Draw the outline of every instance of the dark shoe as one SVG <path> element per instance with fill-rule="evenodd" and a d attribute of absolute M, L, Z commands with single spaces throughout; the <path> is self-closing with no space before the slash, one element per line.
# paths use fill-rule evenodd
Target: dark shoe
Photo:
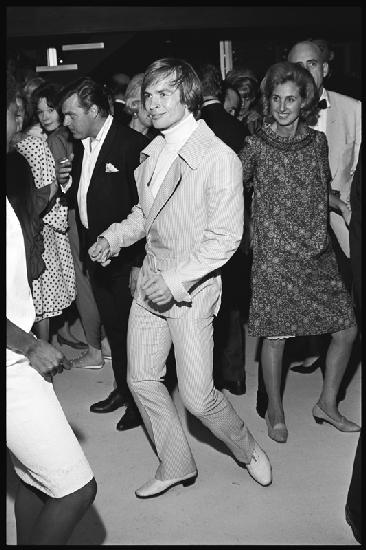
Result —
<path fill-rule="evenodd" d="M 111 412 L 121 407 L 125 404 L 127 400 L 126 396 L 120 394 L 118 390 L 114 389 L 105 400 L 95 403 L 90 406 L 90 411 L 98 413 L 106 413 Z"/>
<path fill-rule="evenodd" d="M 134 404 L 129 404 L 126 409 L 125 413 L 119 421 L 116 427 L 118 431 L 125 431 L 136 427 L 142 425 L 143 422 L 140 414 L 137 408 Z"/>
<path fill-rule="evenodd" d="M 290 370 L 297 373 L 306 374 L 310 374 L 314 372 L 319 368 L 322 368 L 322 363 L 323 359 L 319 358 L 314 361 L 315 362 L 308 366 L 303 365 L 299 365 L 291 367 L 290 366 Z"/>
<path fill-rule="evenodd" d="M 58 344 L 63 345 L 61 344 L 67 345 L 75 349 L 79 349 L 79 350 L 88 348 L 88 344 L 85 343 L 81 341 L 73 341 L 65 339 L 64 337 L 59 334 L 58 333 L 56 337 Z"/>
<path fill-rule="evenodd" d="M 229 381 L 224 381 L 226 380 L 220 382 L 217 387 L 219 388 L 217 389 L 226 389 L 231 393 L 237 395 L 242 395 L 246 393 L 246 384 L 245 380 Z"/>

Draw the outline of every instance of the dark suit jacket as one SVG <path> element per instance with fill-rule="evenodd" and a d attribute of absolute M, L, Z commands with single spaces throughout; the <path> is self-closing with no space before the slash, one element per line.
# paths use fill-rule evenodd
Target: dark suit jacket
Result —
<path fill-rule="evenodd" d="M 114 101 L 113 104 L 114 113 L 113 115 L 115 119 L 125 126 L 127 126 L 129 123 L 131 119 L 131 115 L 130 115 L 125 111 L 123 103 Z"/>
<path fill-rule="evenodd" d="M 146 147 L 148 141 L 143 135 L 128 127 L 122 125 L 114 119 L 100 151 L 89 185 L 87 196 L 88 229 L 84 228 L 80 221 L 77 200 L 77 194 L 81 172 L 84 149 L 83 144 L 79 141 L 75 142 L 74 157 L 72 165 L 72 186 L 68 192 L 71 205 L 75 204 L 76 217 L 79 227 L 81 255 L 82 259 L 88 258 L 87 253 L 88 248 L 94 243 L 99 235 L 113 223 L 120 222 L 127 217 L 134 205 L 138 203 L 138 196 L 133 172 L 140 162 L 140 151 Z M 107 267 L 102 268 L 104 273 L 123 272 L 129 270 L 132 265 L 141 265 L 144 254 L 144 243 L 142 242 L 127 248 L 123 248 L 118 257 L 112 259 L 111 263 Z M 119 172 L 106 172 L 106 166 L 110 162 Z"/>
<path fill-rule="evenodd" d="M 231 115 L 227 113 L 221 103 L 214 103 L 201 108 L 201 117 L 216 135 L 219 138 L 237 153 L 243 146 L 245 137 L 249 135 L 249 131 L 245 132 L 245 127 L 236 119 Z"/>

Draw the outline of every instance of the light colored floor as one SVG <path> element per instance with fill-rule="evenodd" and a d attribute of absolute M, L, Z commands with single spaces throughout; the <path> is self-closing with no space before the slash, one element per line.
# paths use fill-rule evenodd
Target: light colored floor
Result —
<path fill-rule="evenodd" d="M 75 529 L 69 544 L 84 545 L 334 545 L 358 546 L 344 518 L 344 509 L 355 451 L 359 435 L 340 432 L 328 425 L 316 425 L 310 412 L 318 397 L 322 379 L 320 371 L 307 375 L 290 372 L 287 379 L 284 402 L 289 438 L 285 445 L 278 444 L 268 438 L 265 421 L 256 414 L 257 364 L 255 360 L 256 339 L 248 336 L 246 365 L 247 377 L 247 392 L 245 396 L 226 395 L 269 456 L 273 467 L 273 484 L 265 489 L 255 483 L 244 469 L 240 469 L 213 435 L 183 409 L 178 392 L 174 391 L 174 399 L 183 422 L 198 466 L 199 476 L 193 487 L 178 486 L 156 499 L 138 500 L 133 491 L 153 475 L 157 466 L 157 459 L 142 427 L 119 433 L 115 427 L 124 409 L 107 414 L 89 413 L 89 405 L 106 397 L 112 388 L 113 374 L 109 361 L 101 371 L 78 370 L 66 371 L 55 378 L 55 389 L 67 416 L 93 468 L 98 484 L 98 492 L 94 505 Z M 361 369 L 359 365 L 348 387 L 346 399 L 340 405 L 341 412 L 359 424 L 361 419 Z M 17 480 L 9 461 L 8 465 L 7 524 L 7 544 L 15 544 L 14 498 Z M 65 355 L 72 357 L 77 353 L 66 346 L 62 346 Z M 80 336 L 80 328 L 77 323 L 72 330 Z"/>

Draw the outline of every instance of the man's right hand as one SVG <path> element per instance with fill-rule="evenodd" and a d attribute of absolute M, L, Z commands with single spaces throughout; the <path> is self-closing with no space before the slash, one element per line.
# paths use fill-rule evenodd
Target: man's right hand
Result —
<path fill-rule="evenodd" d="M 29 361 L 30 365 L 42 375 L 44 379 L 52 382 L 53 376 L 62 372 L 64 368 L 70 371 L 71 364 L 62 353 L 46 341 L 39 339 L 34 339 L 25 354 Z"/>
<path fill-rule="evenodd" d="M 72 162 L 74 155 L 71 153 L 70 158 L 66 158 L 62 159 L 56 161 L 55 166 L 56 177 L 57 181 L 60 185 L 64 186 L 68 183 L 71 173 L 72 166 Z"/>

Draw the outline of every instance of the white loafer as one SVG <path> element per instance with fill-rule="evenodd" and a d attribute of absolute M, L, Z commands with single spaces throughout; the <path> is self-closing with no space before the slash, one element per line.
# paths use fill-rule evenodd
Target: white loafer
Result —
<path fill-rule="evenodd" d="M 149 498 L 158 496 L 165 492 L 172 487 L 177 485 L 181 483 L 184 487 L 191 485 L 196 481 L 197 475 L 197 470 L 196 472 L 189 474 L 186 476 L 181 478 L 166 480 L 161 480 L 153 479 L 146 482 L 145 484 L 135 491 L 135 495 L 139 498 Z"/>
<path fill-rule="evenodd" d="M 255 443 L 251 460 L 246 466 L 246 468 L 253 479 L 263 486 L 267 486 L 272 482 L 271 465 L 268 458 L 266 454 L 260 447 L 255 440 Z"/>

